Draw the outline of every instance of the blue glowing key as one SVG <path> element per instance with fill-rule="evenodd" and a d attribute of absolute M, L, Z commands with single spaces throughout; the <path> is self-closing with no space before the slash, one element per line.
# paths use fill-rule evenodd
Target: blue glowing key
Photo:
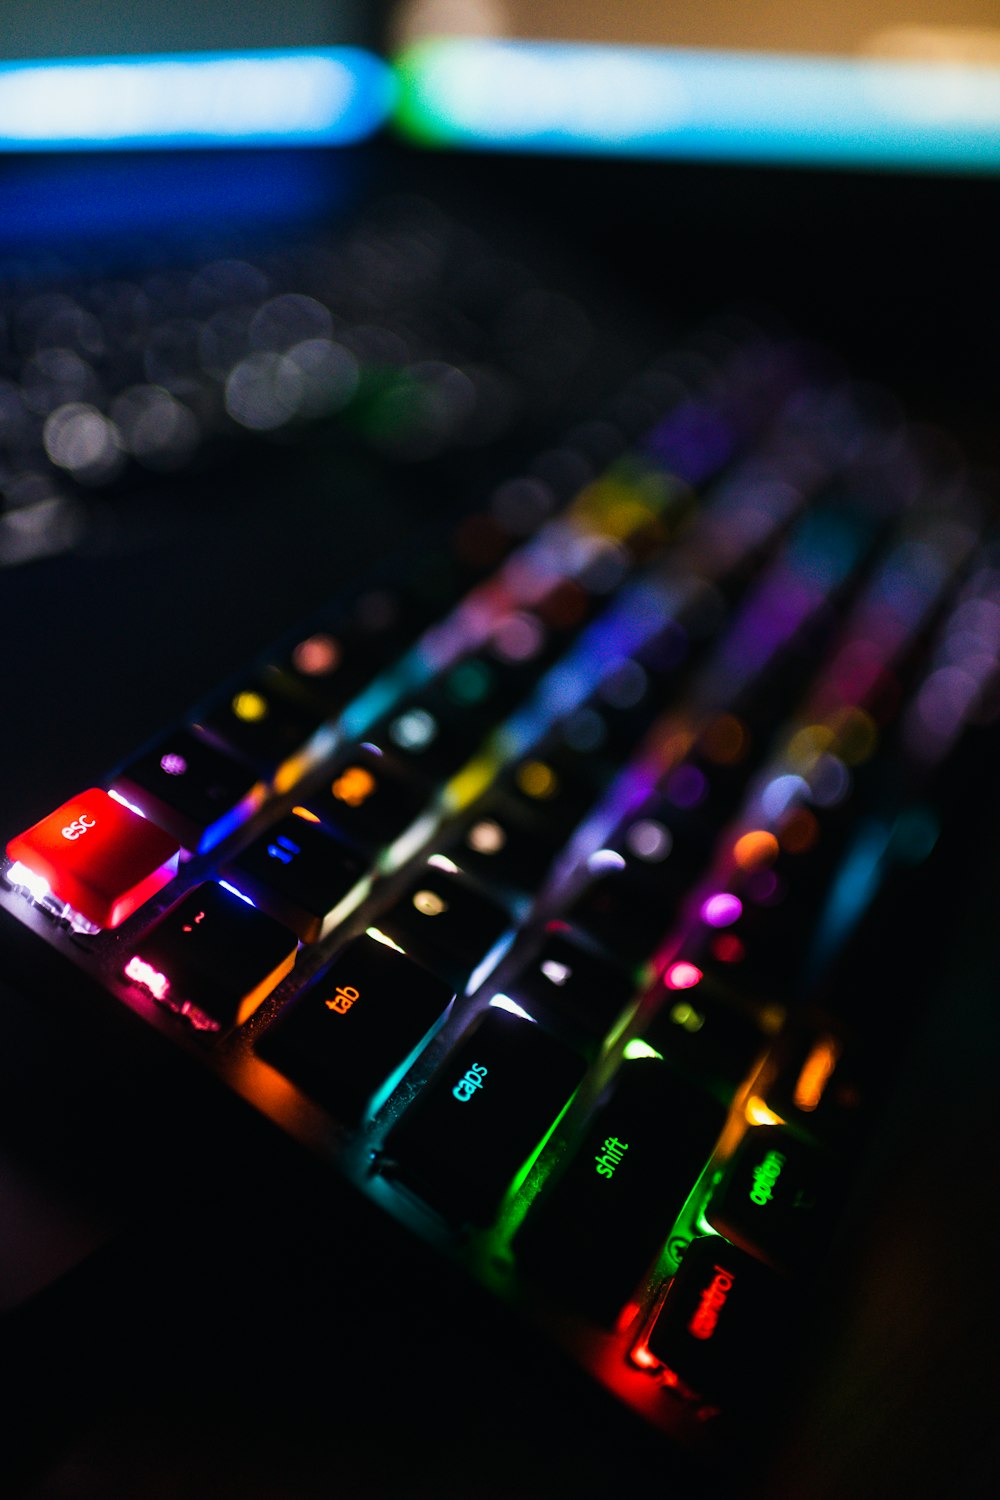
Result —
<path fill-rule="evenodd" d="M 245 897 L 294 930 L 304 942 L 313 942 L 330 931 L 365 895 L 364 875 L 368 866 L 357 852 L 320 826 L 316 816 L 304 809 L 289 815 L 251 842 L 223 870 L 227 882 Z"/>
<path fill-rule="evenodd" d="M 240 52 L 198 52 L 6 62 L 0 66 L 0 144 L 23 150 L 82 148 L 279 145 L 341 145 L 364 139 L 384 121 L 393 95 L 393 79 L 384 61 L 360 49 L 344 47 Z"/>
<path fill-rule="evenodd" d="M 524 1016 L 490 1005 L 386 1139 L 383 1168 L 450 1220 L 487 1224 L 494 1218 L 505 1192 L 564 1109 L 583 1076 L 583 1060 Z"/>

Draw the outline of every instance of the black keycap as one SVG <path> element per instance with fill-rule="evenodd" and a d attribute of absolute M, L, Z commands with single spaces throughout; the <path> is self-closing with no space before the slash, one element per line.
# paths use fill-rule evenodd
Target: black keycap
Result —
<path fill-rule="evenodd" d="M 828 1018 L 804 1012 L 793 1017 L 772 1046 L 759 1081 L 759 1090 L 771 1110 L 782 1119 L 835 1148 L 845 1150 L 862 1135 L 869 1122 L 872 1103 L 879 1098 L 895 1044 L 890 1041 L 888 1054 L 867 1035 L 863 1043 L 856 1033 L 826 1022 Z"/>
<path fill-rule="evenodd" d="M 562 1025 L 592 1044 L 603 1038 L 637 991 L 629 972 L 586 944 L 563 923 L 554 921 L 546 927 L 539 945 L 505 985 L 506 992 L 532 1014 L 551 1020 L 556 1027 Z"/>
<path fill-rule="evenodd" d="M 527 811 L 501 790 L 492 790 L 475 804 L 474 809 L 444 847 L 462 868 L 493 886 L 514 893 L 531 893 L 536 889 L 558 851 L 562 848 L 565 835 L 562 826 L 548 822 L 542 812 Z"/>
<path fill-rule="evenodd" d="M 246 759 L 262 773 L 281 781 L 280 770 L 299 754 L 327 716 L 322 708 L 296 689 L 294 684 L 275 670 L 269 668 L 241 680 L 223 696 L 208 705 L 197 717 L 197 728 L 222 748 Z"/>
<path fill-rule="evenodd" d="M 408 830 L 427 806 L 430 795 L 426 784 L 388 755 L 380 754 L 373 748 L 363 745 L 350 748 L 339 756 L 322 786 L 310 795 L 310 807 L 325 825 L 347 839 L 373 859 Z"/>
<path fill-rule="evenodd" d="M 202 852 L 212 847 L 248 817 L 262 801 L 266 788 L 254 770 L 190 731 L 181 729 L 162 737 L 157 743 L 124 766 L 115 776 L 111 785 L 150 819 L 174 835 L 186 849 Z"/>
<path fill-rule="evenodd" d="M 714 1229 L 736 1244 L 784 1271 L 802 1267 L 819 1252 L 824 1235 L 831 1232 L 836 1219 L 836 1202 L 840 1177 L 834 1158 L 819 1147 L 797 1138 L 780 1126 L 762 1125 L 750 1127 L 725 1169 L 723 1179 L 714 1190 L 705 1217 Z"/>
<path fill-rule="evenodd" d="M 584 1070 L 582 1060 L 528 1019 L 492 1006 L 486 1009 L 387 1137 L 385 1167 L 418 1196 L 450 1220 L 485 1225 L 495 1218 L 505 1193 L 555 1123 L 579 1083 Z"/>
<path fill-rule="evenodd" d="M 442 683 L 434 682 L 404 699 L 366 733 L 366 739 L 410 765 L 431 780 L 442 781 L 460 769 L 473 755 L 494 722 L 494 714 L 483 707 L 457 703 L 447 695 Z"/>
<path fill-rule="evenodd" d="M 756 763 L 752 753 L 755 742 L 744 720 L 733 720 L 741 737 L 741 751 L 725 761 L 718 759 L 719 739 L 725 736 L 725 725 L 720 729 L 720 717 L 715 717 L 705 731 L 704 742 L 694 745 L 683 762 L 661 778 L 662 806 L 681 834 L 691 840 L 703 826 L 714 833 L 735 815 L 744 796 L 749 776 Z"/>
<path fill-rule="evenodd" d="M 222 872 L 231 884 L 272 915 L 292 928 L 304 942 L 312 942 L 329 932 L 366 893 L 362 881 L 368 866 L 358 852 L 321 827 L 319 822 L 291 813 L 249 844 Z"/>
<path fill-rule="evenodd" d="M 591 757 L 561 744 L 553 744 L 528 755 L 505 771 L 498 783 L 499 788 L 527 815 L 549 830 L 548 837 L 561 843 L 566 840 L 583 817 L 592 807 L 603 787 Z"/>
<path fill-rule="evenodd" d="M 332 715 L 342 709 L 365 687 L 390 658 L 393 641 L 383 638 L 391 631 L 366 631 L 342 612 L 316 621 L 275 658 L 273 665 L 313 701 L 318 704 L 325 715 Z"/>
<path fill-rule="evenodd" d="M 363 590 L 353 601 L 319 613 L 276 657 L 274 665 L 331 714 L 342 709 L 415 640 L 420 630 L 436 615 L 432 601 L 417 597 L 413 590 L 387 580 Z M 445 594 L 441 608 L 448 598 L 448 581 L 444 580 Z"/>
<path fill-rule="evenodd" d="M 451 862 L 437 863 L 441 856 L 432 856 L 411 876 L 391 907 L 373 915 L 372 924 L 413 957 L 458 990 L 463 992 L 482 964 L 499 957 L 501 941 L 511 932 L 511 917 L 504 907 L 462 874 Z"/>
<path fill-rule="evenodd" d="M 171 908 L 138 940 L 125 968 L 126 976 L 152 993 L 157 1000 L 187 1018 L 198 1030 L 223 1031 L 244 1022 L 293 967 L 298 944 L 293 932 L 214 882 L 207 882 L 196 887 Z"/>
<path fill-rule="evenodd" d="M 567 918 L 624 959 L 640 963 L 651 956 L 675 919 L 692 885 L 704 872 L 720 830 L 714 808 L 700 804 L 684 807 L 660 793 L 629 814 L 605 841 L 618 860 L 598 854 L 589 861 L 579 889 L 566 908 Z M 698 796 L 704 784 L 696 767 L 681 766 L 673 774 L 682 777 L 674 793 L 681 798 Z M 682 778 L 690 769 L 690 782 Z"/>
<path fill-rule="evenodd" d="M 657 872 L 667 872 L 667 878 L 682 885 L 691 883 L 703 870 L 710 857 L 722 826 L 714 808 L 701 803 L 685 808 L 663 795 L 657 794 L 649 798 L 622 821 L 608 841 L 635 869 L 638 874 L 646 870 L 650 892 L 657 890 Z M 697 795 L 701 785 L 696 768 L 677 767 L 675 774 L 679 779 L 675 791 L 676 796 Z M 690 781 L 685 780 L 689 769 L 693 771 Z"/>
<path fill-rule="evenodd" d="M 635 963 L 649 959 L 678 915 L 681 904 L 708 861 L 719 829 L 703 809 L 682 809 L 659 793 L 627 816 L 606 840 L 608 854 L 597 853 L 589 860 L 564 913 L 569 920 L 624 960 Z"/>
<path fill-rule="evenodd" d="M 518 1265 L 550 1289 L 559 1300 L 611 1327 L 668 1234 L 714 1148 L 725 1119 L 725 1110 L 703 1091 L 660 1059 L 641 1057 L 622 1063 L 611 1093 L 595 1112 L 566 1168 L 542 1189 L 514 1241 Z"/>
<path fill-rule="evenodd" d="M 337 1118 L 349 1124 L 356 1121 L 379 1090 L 387 1092 L 427 1040 L 451 1003 L 454 993 L 443 982 L 405 956 L 365 935 L 353 940 L 285 1008 L 256 1044 L 256 1052 Z"/>
<path fill-rule="evenodd" d="M 790 1329 L 787 1321 L 786 1284 L 771 1269 L 718 1236 L 701 1236 L 689 1244 L 647 1340 L 648 1349 L 690 1389 L 708 1400 L 725 1402 L 738 1395 L 751 1395 L 761 1379 L 752 1359 L 755 1353 L 766 1350 L 766 1366 L 773 1367 Z"/>
<path fill-rule="evenodd" d="M 664 867 L 653 872 L 638 868 L 632 863 L 616 866 L 591 860 L 593 873 L 576 896 L 567 905 L 565 914 L 568 920 L 625 962 L 641 963 L 652 955 L 676 918 L 687 887 L 675 870 Z"/>
<path fill-rule="evenodd" d="M 730 1098 L 772 1038 L 764 1026 L 769 1013 L 748 1002 L 729 985 L 728 965 L 705 961 L 700 980 L 693 987 L 664 991 L 658 1012 L 643 1030 L 644 1039 L 665 1057 L 702 1081 L 721 1097 Z"/>
<path fill-rule="evenodd" d="M 480 653 L 473 653 L 458 660 L 442 674 L 441 689 L 445 701 L 483 715 L 485 720 L 498 720 L 509 709 L 522 699 L 527 686 L 525 668 L 513 663 L 503 663 L 495 657 Z"/>

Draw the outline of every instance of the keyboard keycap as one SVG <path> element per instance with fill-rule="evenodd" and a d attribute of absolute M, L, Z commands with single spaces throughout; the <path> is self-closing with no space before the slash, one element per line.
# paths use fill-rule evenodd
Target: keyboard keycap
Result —
<path fill-rule="evenodd" d="M 549 830 L 552 838 L 564 841 L 592 806 L 602 788 L 589 757 L 569 751 L 560 745 L 557 754 L 540 753 L 528 756 L 511 767 L 499 780 L 498 786 L 524 814 Z"/>
<path fill-rule="evenodd" d="M 449 1220 L 485 1225 L 493 1221 L 507 1189 L 551 1129 L 583 1077 L 583 1061 L 530 1020 L 493 1006 L 487 1008 L 386 1138 L 384 1168 Z"/>
<path fill-rule="evenodd" d="M 281 786 L 292 783 L 288 768 L 327 716 L 324 710 L 299 691 L 291 680 L 283 678 L 277 670 L 269 668 L 242 680 L 227 694 L 206 707 L 197 719 L 197 727 L 221 748 L 242 757 Z"/>
<path fill-rule="evenodd" d="M 408 880 L 403 890 L 389 908 L 374 915 L 372 924 L 412 957 L 430 969 L 462 993 L 486 963 L 489 967 L 500 957 L 503 942 L 511 933 L 511 918 L 505 907 L 465 877 L 454 864 L 435 855 L 430 857 Z"/>
<path fill-rule="evenodd" d="M 47 882 L 53 894 L 97 928 L 115 928 L 171 880 L 177 871 L 179 851 L 176 839 L 102 790 L 93 787 L 70 800 L 8 843 L 6 852 L 10 861 Z M 11 871 L 16 883 L 18 871 Z"/>
<path fill-rule="evenodd" d="M 701 810 L 683 810 L 666 798 L 656 795 L 635 814 L 631 814 L 607 840 L 608 847 L 619 857 L 618 862 L 596 858 L 588 864 L 586 877 L 565 911 L 569 920 L 623 958 L 639 963 L 650 957 L 674 919 L 694 877 L 703 870 L 719 826 Z M 699 786 L 694 769 L 684 765 L 675 774 L 692 770 L 692 794 Z"/>
<path fill-rule="evenodd" d="M 456 703 L 449 699 L 442 682 L 433 682 L 404 700 L 367 732 L 366 737 L 384 751 L 390 752 L 431 780 L 443 780 L 460 769 L 473 754 L 493 722 L 493 715 L 482 709 Z"/>
<path fill-rule="evenodd" d="M 262 805 L 266 787 L 251 768 L 187 730 L 180 729 L 162 737 L 155 745 L 126 764 L 113 778 L 113 787 L 161 827 L 175 835 L 186 849 L 203 852 L 213 847 Z"/>
<path fill-rule="evenodd" d="M 292 968 L 298 947 L 294 933 L 215 882 L 206 882 L 194 888 L 168 911 L 139 939 L 125 969 L 126 976 L 152 993 L 157 1000 L 188 1019 L 199 1030 L 224 1031 L 244 1023 Z"/>
<path fill-rule="evenodd" d="M 810 1015 L 794 1016 L 778 1037 L 756 1084 L 769 1110 L 799 1130 L 838 1149 L 849 1149 L 851 1141 L 859 1138 L 868 1123 L 871 1101 L 879 1096 L 880 1073 L 887 1061 L 873 1034 L 866 1047 L 859 1036 Z"/>
<path fill-rule="evenodd" d="M 649 1351 L 688 1387 L 706 1400 L 726 1402 L 743 1390 L 749 1395 L 759 1377 L 752 1360 L 754 1352 L 766 1348 L 768 1362 L 774 1362 L 786 1328 L 786 1285 L 771 1269 L 718 1236 L 702 1236 L 690 1242 L 646 1342 Z"/>
<path fill-rule="evenodd" d="M 799 1268 L 819 1250 L 824 1232 L 831 1230 L 836 1218 L 836 1197 L 839 1175 L 834 1159 L 820 1148 L 797 1138 L 780 1126 L 761 1125 L 750 1127 L 727 1165 L 723 1179 L 714 1190 L 705 1215 L 709 1224 L 727 1239 L 784 1271 Z"/>
<path fill-rule="evenodd" d="M 725 1111 L 710 1096 L 660 1059 L 645 1057 L 624 1061 L 609 1096 L 592 1117 L 566 1168 L 543 1188 L 513 1242 L 518 1264 L 563 1302 L 611 1326 L 671 1228 L 712 1151 L 724 1123 Z"/>
<path fill-rule="evenodd" d="M 367 866 L 357 852 L 336 838 L 309 817 L 292 813 L 280 820 L 246 847 L 224 870 L 225 878 L 248 898 L 295 931 L 304 942 L 315 942 L 348 914 L 366 892 L 362 882 Z"/>
<path fill-rule="evenodd" d="M 453 990 L 407 957 L 366 935 L 353 940 L 289 1003 L 256 1044 L 257 1053 L 341 1121 L 356 1122 L 379 1089 L 395 1081 L 430 1036 L 452 1002 Z"/>
<path fill-rule="evenodd" d="M 310 795 L 310 807 L 325 824 L 374 859 L 412 826 L 428 802 L 428 793 L 424 784 L 391 757 L 377 752 L 373 747 L 362 745 L 347 750 L 337 758 L 322 787 Z"/>
<path fill-rule="evenodd" d="M 379 629 L 377 620 L 369 630 L 359 621 L 338 611 L 313 622 L 313 628 L 305 631 L 284 651 L 276 657 L 273 664 L 284 678 L 290 679 L 301 692 L 320 707 L 324 715 L 332 715 L 342 709 L 364 688 L 391 657 L 393 645 L 400 649 L 406 642 L 405 634 L 394 627 L 393 600 L 387 595 L 383 601 L 384 629 Z"/>
<path fill-rule="evenodd" d="M 628 972 L 588 946 L 562 922 L 548 924 L 537 949 L 505 986 L 508 993 L 532 1014 L 551 1020 L 554 1026 L 563 1025 L 593 1046 L 605 1036 L 635 993 L 636 987 Z"/>
<path fill-rule="evenodd" d="M 631 866 L 600 868 L 594 860 L 596 871 L 566 908 L 566 917 L 590 937 L 623 959 L 638 964 L 651 956 L 678 913 L 685 887 L 672 870 L 665 867 L 654 872 L 638 870 Z"/>
<path fill-rule="evenodd" d="M 565 841 L 565 831 L 561 826 L 549 824 L 543 815 L 527 812 L 501 791 L 493 789 L 478 801 L 468 819 L 448 840 L 445 846 L 462 868 L 493 886 L 514 893 L 531 893 Z"/>
<path fill-rule="evenodd" d="M 656 1014 L 643 1031 L 644 1039 L 672 1063 L 698 1078 L 721 1097 L 730 1098 L 772 1038 L 765 1025 L 772 1015 L 777 1019 L 781 1013 L 752 1005 L 728 985 L 726 964 L 706 961 L 697 985 L 666 993 Z M 724 944 L 728 935 L 724 933 L 715 942 Z"/>

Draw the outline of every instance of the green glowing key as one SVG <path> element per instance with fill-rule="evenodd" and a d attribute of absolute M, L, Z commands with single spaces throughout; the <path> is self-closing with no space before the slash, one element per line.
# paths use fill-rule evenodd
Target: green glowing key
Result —
<path fill-rule="evenodd" d="M 519 1266 L 532 1279 L 543 1284 L 563 1302 L 607 1325 L 613 1323 L 671 1228 L 716 1143 L 726 1111 L 701 1088 L 654 1055 L 624 1062 L 612 1093 L 593 1115 L 568 1165 L 543 1188 L 513 1242 Z"/>

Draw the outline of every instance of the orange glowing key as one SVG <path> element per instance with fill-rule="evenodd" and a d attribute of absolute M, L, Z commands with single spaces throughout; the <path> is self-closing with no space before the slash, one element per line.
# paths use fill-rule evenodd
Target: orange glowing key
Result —
<path fill-rule="evenodd" d="M 40 880 L 46 882 L 53 895 L 100 928 L 115 928 L 175 875 L 180 851 L 174 838 L 100 789 L 93 788 L 74 797 L 7 844 L 7 857 L 30 873 L 35 889 Z"/>

